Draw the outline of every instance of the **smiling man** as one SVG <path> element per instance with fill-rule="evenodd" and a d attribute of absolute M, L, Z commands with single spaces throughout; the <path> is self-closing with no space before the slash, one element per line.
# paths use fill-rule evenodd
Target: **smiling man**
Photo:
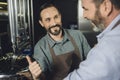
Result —
<path fill-rule="evenodd" d="M 103 29 L 102 33 L 100 33 L 97 37 L 98 42 L 95 47 L 90 50 L 89 52 L 86 60 L 80 63 L 79 68 L 70 73 L 64 80 L 120 80 L 120 60 L 119 62 L 120 56 L 120 0 L 82 0 L 83 16 L 87 19 L 92 21 L 96 26 L 103 25 L 102 27 L 98 27 Z"/>
<path fill-rule="evenodd" d="M 66 78 L 67 74 L 75 69 L 77 69 L 79 65 L 79 63 L 85 59 L 88 52 L 89 52 L 90 48 L 89 43 L 88 45 L 87 41 L 83 35 L 80 31 L 81 30 L 75 30 L 63 29 L 61 18 L 62 17 L 60 11 L 54 5 L 50 4 L 43 4 L 45 5 L 41 6 L 40 13 L 40 18 L 39 23 L 46 29 L 47 33 L 43 38 L 39 40 L 37 44 L 35 45 L 34 52 L 33 56 L 36 61 L 32 62 L 31 62 L 29 57 L 27 57 L 27 59 L 29 63 L 29 68 L 34 78 L 35 79 L 39 79 L 41 74 L 44 73 L 45 75 L 46 80 L 62 80 L 65 76 Z"/>

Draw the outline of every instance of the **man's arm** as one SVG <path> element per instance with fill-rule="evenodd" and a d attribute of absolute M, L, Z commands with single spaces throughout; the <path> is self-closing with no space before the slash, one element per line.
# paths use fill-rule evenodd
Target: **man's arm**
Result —
<path fill-rule="evenodd" d="M 42 71 L 38 63 L 35 61 L 32 62 L 30 57 L 28 56 L 26 56 L 26 58 L 29 64 L 29 69 L 31 73 L 34 80 L 39 80 L 40 76 L 40 75 L 42 72 Z"/>

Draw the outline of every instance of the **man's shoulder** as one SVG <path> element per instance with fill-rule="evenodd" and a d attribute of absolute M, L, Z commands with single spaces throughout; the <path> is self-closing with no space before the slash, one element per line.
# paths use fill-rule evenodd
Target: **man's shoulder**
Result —
<path fill-rule="evenodd" d="M 46 44 L 47 41 L 45 40 L 47 40 L 46 37 L 46 36 L 42 37 L 36 44 L 37 45 L 41 45 L 41 46 L 45 44 Z"/>
<path fill-rule="evenodd" d="M 63 30 L 72 31 L 81 31 L 78 29 L 65 29 Z"/>
<path fill-rule="evenodd" d="M 80 30 L 69 29 L 65 29 L 65 31 L 69 33 L 71 35 L 81 35 L 82 34 Z"/>

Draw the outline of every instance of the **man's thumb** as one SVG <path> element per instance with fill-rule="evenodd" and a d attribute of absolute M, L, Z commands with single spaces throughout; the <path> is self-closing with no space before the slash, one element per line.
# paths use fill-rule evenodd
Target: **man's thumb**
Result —
<path fill-rule="evenodd" d="M 28 56 L 26 56 L 27 62 L 28 60 L 29 65 L 32 63 L 31 58 Z"/>

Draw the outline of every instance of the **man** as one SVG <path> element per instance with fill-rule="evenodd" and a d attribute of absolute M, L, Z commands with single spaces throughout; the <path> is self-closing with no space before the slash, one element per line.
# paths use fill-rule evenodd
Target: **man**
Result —
<path fill-rule="evenodd" d="M 34 57 L 36 61 L 34 62 L 31 61 L 29 57 L 27 57 L 27 59 L 30 65 L 29 64 L 29 68 L 32 74 L 35 79 L 37 78 L 38 79 L 42 71 L 45 74 L 47 79 L 45 80 L 61 80 L 70 72 L 77 68 L 78 68 L 80 61 L 84 60 L 85 58 L 85 57 L 90 49 L 90 47 L 87 42 L 87 41 L 80 31 L 78 30 L 71 30 L 63 29 L 62 26 L 61 18 L 61 14 L 58 9 L 54 5 L 50 4 L 45 4 L 41 7 L 40 12 L 40 18 L 39 23 L 46 29 L 47 33 L 42 39 L 38 41 L 38 42 L 35 46 L 34 50 L 34 54 L 33 57 Z"/>
<path fill-rule="evenodd" d="M 120 56 L 120 0 L 82 0 L 83 13 L 84 17 L 92 21 L 94 24 L 99 25 L 104 25 L 104 29 L 101 34 L 100 33 L 97 37 L 98 39 L 98 43 L 92 50 L 91 48 L 90 52 L 89 52 L 86 60 L 80 63 L 79 68 L 70 73 L 64 80 L 120 80 L 120 60 L 119 62 Z"/>

